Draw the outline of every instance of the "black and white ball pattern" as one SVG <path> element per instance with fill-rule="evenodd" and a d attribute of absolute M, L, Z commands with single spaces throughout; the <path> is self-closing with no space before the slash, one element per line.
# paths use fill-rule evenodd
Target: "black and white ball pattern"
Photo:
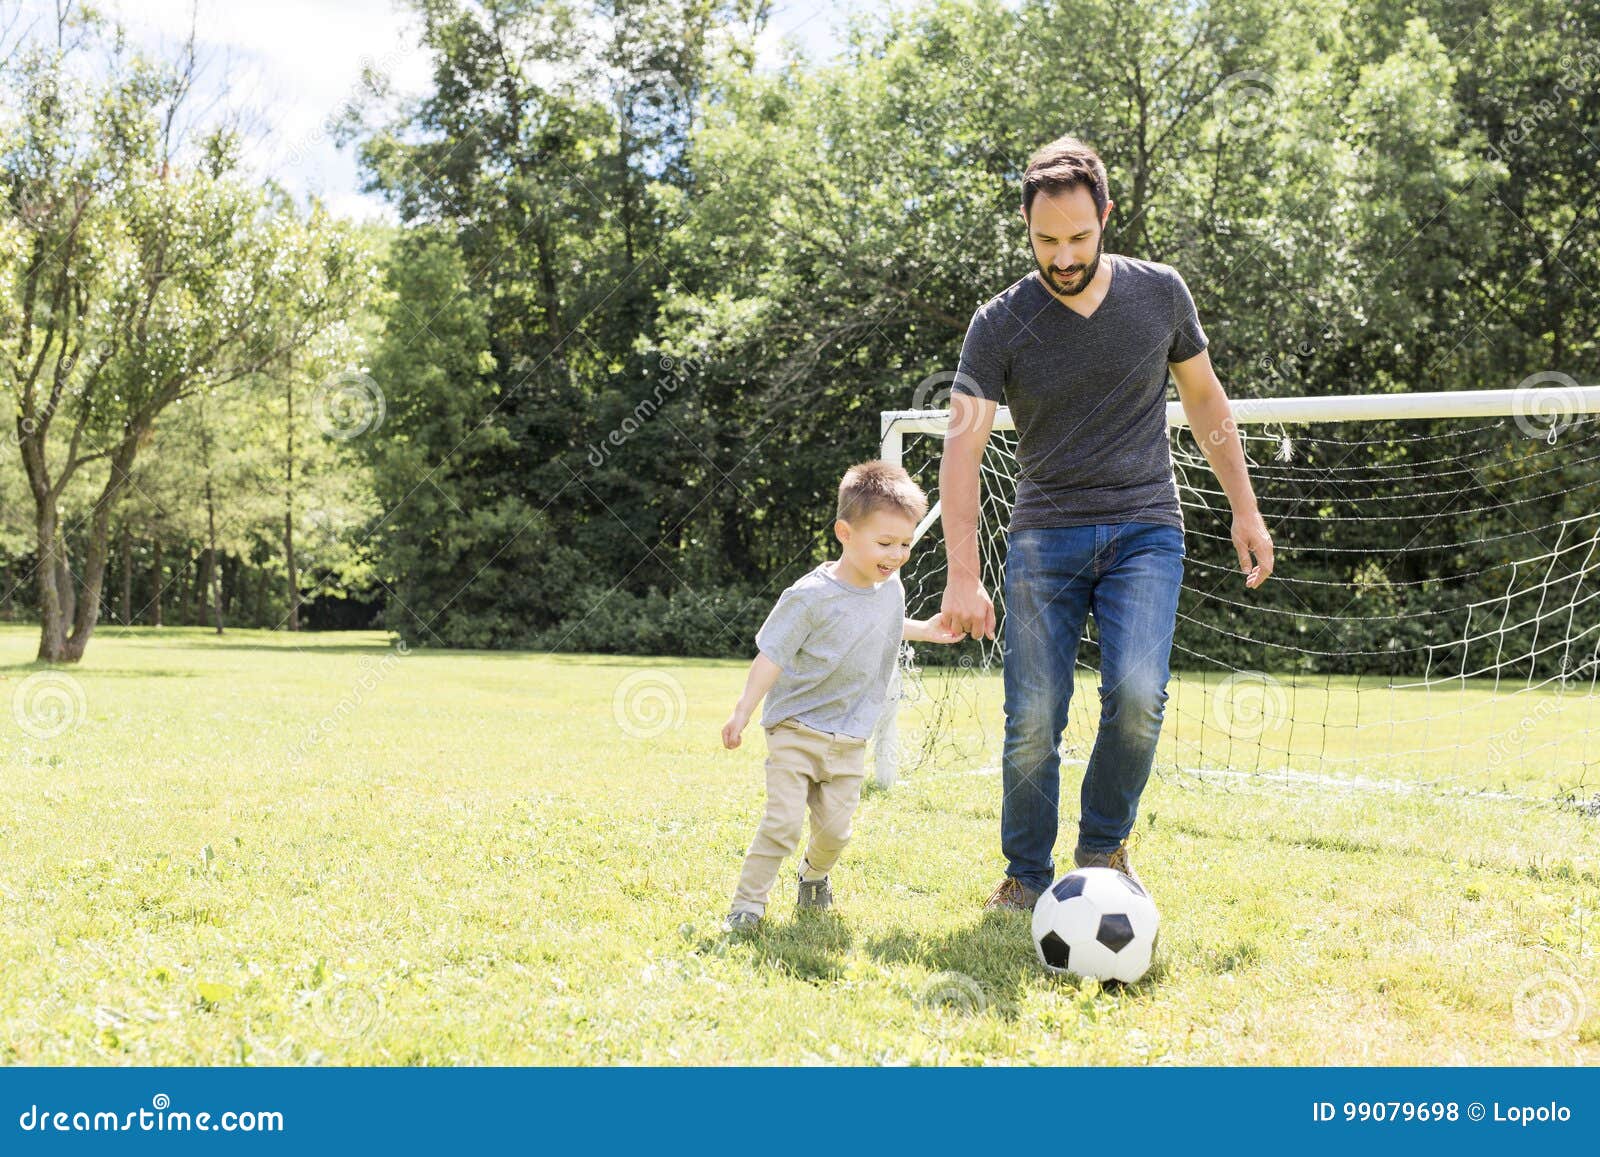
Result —
<path fill-rule="evenodd" d="M 1059 879 L 1040 897 L 1034 909 L 1032 927 L 1036 950 L 1043 965 L 1051 972 L 1132 983 L 1144 976 L 1152 962 L 1158 937 L 1159 917 L 1156 905 L 1146 890 L 1124 873 L 1105 867 L 1078 868 Z"/>

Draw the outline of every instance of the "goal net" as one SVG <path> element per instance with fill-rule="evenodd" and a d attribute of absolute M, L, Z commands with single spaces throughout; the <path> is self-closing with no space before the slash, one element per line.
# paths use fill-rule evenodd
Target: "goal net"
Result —
<path fill-rule="evenodd" d="M 1230 536 L 1231 511 L 1176 402 L 1168 404 L 1172 458 L 1186 525 L 1188 548 L 1156 774 L 1358 779 L 1438 790 L 1549 794 L 1552 781 L 1564 797 L 1583 802 L 1600 787 L 1600 391 L 1546 374 L 1515 390 L 1233 401 L 1258 501 L 1276 546 L 1276 574 L 1256 592 L 1245 589 Z M 875 738 L 876 778 L 885 785 L 901 775 L 998 767 L 1004 730 L 1001 660 L 1004 632 L 1005 531 L 1018 473 L 1014 425 L 1002 407 L 981 468 L 980 552 L 985 585 L 995 602 L 999 637 L 947 647 L 905 645 L 893 692 L 899 703 Z M 882 456 L 903 464 L 935 500 L 903 576 L 909 616 L 921 618 L 939 612 L 947 572 L 937 487 L 948 410 L 883 413 Z M 1098 723 L 1098 649 L 1092 617 L 1080 643 L 1063 760 L 1084 763 Z"/>

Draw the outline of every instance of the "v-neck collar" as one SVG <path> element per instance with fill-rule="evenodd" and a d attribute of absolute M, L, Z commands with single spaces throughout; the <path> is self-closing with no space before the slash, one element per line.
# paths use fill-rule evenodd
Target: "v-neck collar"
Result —
<path fill-rule="evenodd" d="M 1120 278 L 1115 254 L 1106 253 L 1103 257 L 1111 271 L 1111 282 L 1108 286 L 1105 294 L 1094 311 L 1086 315 L 1081 313 L 1067 305 L 1043 283 L 1042 277 L 1035 270 L 1035 279 L 1051 303 L 1066 311 L 1081 322 L 1090 322 L 1103 312 L 1115 289 L 1115 284 Z"/>

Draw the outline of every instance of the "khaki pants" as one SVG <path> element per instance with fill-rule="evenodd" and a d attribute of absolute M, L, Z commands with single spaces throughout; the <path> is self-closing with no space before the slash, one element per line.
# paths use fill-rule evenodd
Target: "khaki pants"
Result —
<path fill-rule="evenodd" d="M 797 849 L 807 808 L 811 814 L 811 836 L 805 857 L 814 873 L 828 873 L 851 837 L 851 822 L 863 789 L 866 740 L 819 731 L 790 719 L 766 729 L 768 752 L 766 763 L 767 809 L 747 854 L 731 909 L 763 914 L 782 862 Z"/>

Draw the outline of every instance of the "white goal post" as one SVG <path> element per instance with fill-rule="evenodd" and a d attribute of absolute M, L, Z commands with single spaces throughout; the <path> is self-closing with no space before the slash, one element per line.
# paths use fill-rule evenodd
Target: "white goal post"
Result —
<path fill-rule="evenodd" d="M 1579 416 L 1600 414 L 1600 385 L 1581 386 L 1565 375 L 1553 371 L 1533 375 L 1516 389 L 1422 392 L 1369 395 L 1230 399 L 1234 424 L 1241 427 L 1268 426 L 1334 425 L 1341 423 L 1381 423 L 1444 419 L 1514 419 L 1525 437 L 1548 433 L 1550 444 Z M 880 416 L 880 458 L 896 464 L 905 464 L 908 439 L 919 436 L 941 440 L 950 422 L 948 409 L 884 411 Z M 903 765 L 897 709 L 902 697 L 903 673 L 898 665 L 889 691 L 890 703 L 873 738 L 875 782 L 886 787 L 894 783 Z M 916 539 L 921 540 L 940 519 L 941 505 L 936 494 L 927 515 L 917 528 Z M 998 407 L 993 428 L 997 435 L 1016 431 L 1008 407 Z M 1172 400 L 1167 407 L 1168 426 L 1175 430 L 1188 425 L 1181 403 Z M 931 455 L 923 458 L 925 486 L 932 472 Z M 1270 528 L 1273 522 L 1271 510 L 1264 510 Z"/>

